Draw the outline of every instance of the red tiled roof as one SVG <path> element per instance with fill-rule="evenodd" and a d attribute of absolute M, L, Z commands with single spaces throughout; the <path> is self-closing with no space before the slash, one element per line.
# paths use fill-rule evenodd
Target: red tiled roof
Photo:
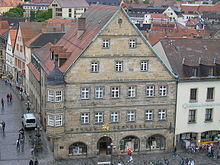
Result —
<path fill-rule="evenodd" d="M 9 29 L 9 26 L 8 21 L 0 21 L 0 29 Z"/>
<path fill-rule="evenodd" d="M 12 30 L 9 31 L 11 40 L 12 48 L 14 48 L 16 35 L 17 33 L 17 29 L 15 30 L 10 29 Z"/>
<path fill-rule="evenodd" d="M 186 26 L 194 26 L 199 23 L 199 19 L 197 18 L 193 18 L 191 19 L 190 19 L 186 22 Z"/>
<path fill-rule="evenodd" d="M 165 19 L 169 19 L 169 18 L 166 14 L 154 13 L 149 14 L 151 15 L 151 18 L 158 18 Z"/>
<path fill-rule="evenodd" d="M 195 12 L 196 11 L 200 12 L 209 11 L 220 11 L 220 2 L 217 3 L 213 5 L 214 4 L 196 4 L 198 5 L 193 4 L 191 5 L 189 4 L 185 5 L 187 4 L 182 4 L 181 7 L 181 11 L 188 12 L 186 11 L 191 11 Z"/>
<path fill-rule="evenodd" d="M 10 29 L 0 29 L 0 35 L 1 35 L 8 31 Z"/>
<path fill-rule="evenodd" d="M 20 4 L 23 4 L 24 2 L 23 1 L 15 0 L 2 0 L 4 1 L 0 1 L 0 7 L 13 7 L 11 8 L 16 7 Z"/>
<path fill-rule="evenodd" d="M 60 23 L 71 24 L 76 23 L 76 20 L 60 19 L 50 19 L 46 22 L 51 23 Z"/>
<path fill-rule="evenodd" d="M 26 65 L 28 66 L 28 67 L 37 80 L 38 81 L 40 81 L 40 73 L 38 69 L 31 63 L 30 63 Z"/>

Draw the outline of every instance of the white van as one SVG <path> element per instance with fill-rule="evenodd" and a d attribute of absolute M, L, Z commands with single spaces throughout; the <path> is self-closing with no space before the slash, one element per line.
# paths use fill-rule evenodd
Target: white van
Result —
<path fill-rule="evenodd" d="M 22 124 L 24 127 L 25 128 L 36 128 L 37 127 L 37 123 L 35 115 L 32 113 L 26 113 L 28 114 L 23 114 L 22 117 Z"/>

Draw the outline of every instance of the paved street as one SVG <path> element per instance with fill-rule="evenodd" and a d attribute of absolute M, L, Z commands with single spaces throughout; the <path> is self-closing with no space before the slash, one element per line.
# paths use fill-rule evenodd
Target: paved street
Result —
<path fill-rule="evenodd" d="M 163 162 L 164 157 L 168 159 L 170 164 L 168 165 L 179 165 L 181 158 L 190 158 L 194 159 L 197 165 L 219 165 L 220 161 L 214 160 L 207 157 L 205 153 L 201 154 L 195 153 L 197 154 L 188 154 L 184 152 L 179 152 L 179 156 L 173 158 L 172 153 L 166 153 L 160 154 L 162 153 L 150 154 L 133 154 L 134 162 L 132 163 L 127 163 L 128 157 L 126 154 L 123 156 L 117 157 L 119 156 L 94 157 L 94 158 L 71 160 L 53 161 L 52 153 L 50 151 L 47 146 L 45 135 L 43 138 L 43 152 L 36 155 L 31 155 L 31 145 L 29 141 L 29 135 L 34 134 L 36 131 L 25 131 L 25 140 L 24 149 L 18 150 L 16 148 L 16 141 L 18 138 L 18 131 L 22 128 L 21 119 L 22 114 L 27 111 L 24 105 L 25 101 L 21 102 L 19 98 L 15 88 L 13 86 L 12 88 L 6 85 L 0 81 L 0 98 L 4 98 L 5 102 L 4 108 L 0 107 L 0 121 L 4 120 L 6 124 L 5 134 L 0 128 L 0 165 L 28 165 L 30 159 L 35 159 L 36 157 L 39 161 L 39 165 L 94 165 L 98 163 L 96 162 L 103 161 L 111 161 L 115 165 L 120 161 L 125 165 L 133 164 L 134 165 L 144 165 L 144 163 L 148 163 L 151 161 L 155 162 L 159 160 L 159 161 Z M 13 101 L 11 104 L 7 103 L 6 98 L 7 93 L 13 93 Z"/>
<path fill-rule="evenodd" d="M 0 98 L 4 98 L 5 104 L 4 108 L 3 109 L 1 105 L 0 107 L 0 121 L 4 120 L 5 122 L 5 132 L 4 134 L 1 128 L 0 131 L 0 165 L 27 165 L 29 164 L 29 160 L 32 159 L 38 158 L 39 160 L 39 164 L 50 164 L 51 161 L 52 163 L 52 157 L 48 150 L 46 146 L 47 146 L 43 140 L 43 152 L 35 156 L 31 155 L 31 145 L 29 140 L 29 136 L 30 134 L 34 134 L 35 130 L 29 131 L 25 131 L 25 140 L 24 147 L 23 149 L 17 150 L 16 145 L 16 140 L 18 139 L 19 133 L 18 133 L 21 128 L 22 128 L 21 119 L 23 112 L 26 112 L 26 107 L 24 107 L 24 100 L 22 103 L 15 93 L 16 89 L 13 87 L 13 89 L 7 85 L 5 85 L 1 80 L 0 85 Z M 12 103 L 7 103 L 7 99 L 6 97 L 7 93 L 12 93 L 13 96 Z"/>

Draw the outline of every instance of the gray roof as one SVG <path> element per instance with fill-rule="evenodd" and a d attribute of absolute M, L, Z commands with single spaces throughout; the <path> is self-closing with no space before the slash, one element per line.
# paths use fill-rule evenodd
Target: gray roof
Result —
<path fill-rule="evenodd" d="M 86 0 L 57 0 L 57 1 L 62 8 L 88 8 L 89 6 L 89 5 Z"/>
<path fill-rule="evenodd" d="M 220 40 L 208 39 L 165 39 L 160 41 L 170 65 L 174 72 L 178 74 L 180 78 L 185 77 L 183 69 L 183 64 L 189 66 L 196 66 L 203 65 L 212 66 L 216 64 L 220 64 Z"/>
<path fill-rule="evenodd" d="M 119 6 L 121 1 L 122 0 L 86 0 L 90 5 L 93 4 L 99 4 L 106 5 L 115 6 Z"/>
<path fill-rule="evenodd" d="M 35 40 L 31 43 L 29 47 L 34 48 L 38 48 L 43 46 L 50 42 L 54 44 L 66 33 L 62 32 L 64 33 L 60 32 L 54 32 L 56 33 L 50 32 L 52 33 L 43 33 Z"/>
<path fill-rule="evenodd" d="M 47 79 L 46 84 L 49 85 L 61 85 L 65 84 L 63 73 L 60 71 L 58 67 L 55 67 L 53 71 L 51 71 L 47 77 Z"/>

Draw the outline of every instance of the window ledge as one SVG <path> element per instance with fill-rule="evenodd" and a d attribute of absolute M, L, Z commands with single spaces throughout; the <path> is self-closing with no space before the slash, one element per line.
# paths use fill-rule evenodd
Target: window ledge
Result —
<path fill-rule="evenodd" d="M 210 120 L 206 120 L 203 122 L 208 123 L 213 122 L 213 120 L 211 118 Z"/>
<path fill-rule="evenodd" d="M 199 101 L 195 100 L 191 100 L 188 102 L 193 103 L 197 103 Z"/>
<path fill-rule="evenodd" d="M 213 102 L 215 100 L 213 99 L 207 99 L 206 102 Z"/>

